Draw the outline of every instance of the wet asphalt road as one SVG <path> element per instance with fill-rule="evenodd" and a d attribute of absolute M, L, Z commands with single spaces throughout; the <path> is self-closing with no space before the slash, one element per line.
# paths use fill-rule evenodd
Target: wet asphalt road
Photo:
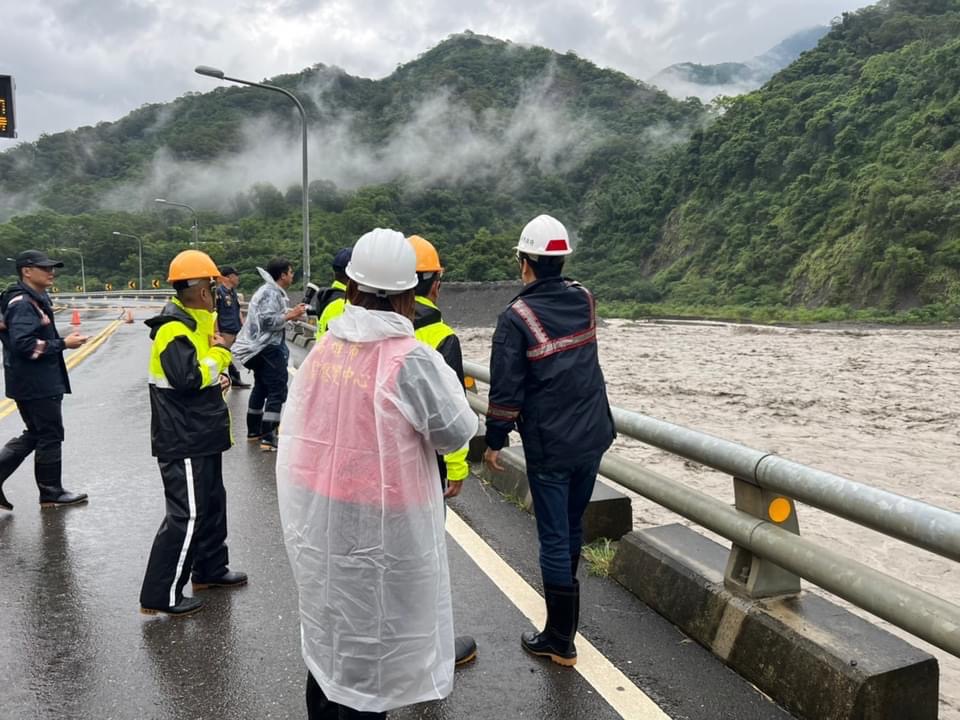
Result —
<path fill-rule="evenodd" d="M 242 441 L 223 456 L 230 528 L 231 568 L 249 572 L 250 584 L 242 589 L 206 591 L 207 609 L 189 618 L 145 617 L 138 612 L 138 591 L 152 539 L 163 513 L 162 485 L 149 446 L 149 405 L 145 379 L 149 344 L 141 309 L 135 325 L 126 325 L 71 373 L 75 392 L 65 400 L 64 486 L 91 493 L 90 504 L 79 508 L 39 511 L 29 460 L 5 483 L 5 492 L 16 507 L 13 513 L 0 512 L 0 717 L 4 720 L 61 719 L 127 719 L 304 718 L 304 668 L 299 653 L 299 630 L 292 579 L 280 535 L 272 465 L 275 458 Z M 394 719 L 541 718 L 605 720 L 619 717 L 579 674 L 529 657 L 519 648 L 518 633 L 531 628 L 524 617 L 451 539 L 449 545 L 457 630 L 474 634 L 481 648 L 476 662 L 458 672 L 454 693 L 446 700 L 391 712 Z M 581 632 L 673 718 L 746 720 L 790 717 L 612 581 L 587 577 L 581 569 L 584 595 Z M 472 479 L 452 507 L 530 583 L 539 589 L 534 520 Z M 232 391 L 230 402 L 240 438 L 247 391 Z M 17 413 L 0 420 L 0 440 L 21 432 Z M 114 316 L 85 321 L 82 331 L 93 333 Z"/>

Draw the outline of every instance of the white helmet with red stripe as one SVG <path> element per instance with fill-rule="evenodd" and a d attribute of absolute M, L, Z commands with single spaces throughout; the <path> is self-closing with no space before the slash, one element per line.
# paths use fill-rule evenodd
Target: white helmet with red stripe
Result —
<path fill-rule="evenodd" d="M 563 224 L 551 216 L 543 214 L 530 221 L 524 228 L 515 250 L 521 253 L 534 256 L 564 256 L 572 253 L 572 248 L 567 230 Z"/>

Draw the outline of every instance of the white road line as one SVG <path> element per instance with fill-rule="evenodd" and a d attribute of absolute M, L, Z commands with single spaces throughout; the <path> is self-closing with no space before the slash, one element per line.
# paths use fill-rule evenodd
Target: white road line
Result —
<path fill-rule="evenodd" d="M 531 621 L 535 628 L 540 629 L 545 621 L 544 599 L 486 543 L 476 532 L 448 507 L 446 522 L 446 529 L 449 534 L 474 562 L 498 587 L 505 596 Z M 670 720 L 663 711 L 590 643 L 579 633 L 576 640 L 578 654 L 577 663 L 574 669 L 582 675 L 624 720 Z"/>

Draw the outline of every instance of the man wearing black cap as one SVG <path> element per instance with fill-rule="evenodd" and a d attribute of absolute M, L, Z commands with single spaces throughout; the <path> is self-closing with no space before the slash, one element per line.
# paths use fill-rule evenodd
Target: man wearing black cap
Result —
<path fill-rule="evenodd" d="M 220 274 L 216 297 L 217 323 L 221 334 L 228 347 L 232 345 L 242 326 L 242 321 L 239 300 L 236 290 L 239 284 L 239 276 L 237 271 L 233 266 L 224 265 L 219 268 Z M 228 370 L 232 388 L 250 388 L 249 384 L 242 381 L 239 371 L 231 361 Z"/>
<path fill-rule="evenodd" d="M 346 286 L 348 279 L 345 270 L 351 259 L 353 249 L 349 247 L 340 249 L 335 255 L 331 264 L 334 274 L 334 281 L 331 286 L 316 296 L 315 303 L 316 313 L 319 317 L 316 337 L 318 341 L 325 334 L 329 321 L 343 313 L 346 302 Z"/>
<path fill-rule="evenodd" d="M 2 493 L 2 484 L 34 450 L 35 476 L 39 490 L 41 507 L 55 507 L 85 503 L 88 495 L 68 492 L 61 484 L 61 447 L 64 436 L 61 407 L 63 395 L 70 392 L 70 384 L 63 356 L 63 350 L 80 347 L 89 339 L 75 332 L 62 339 L 56 329 L 52 305 L 47 290 L 54 284 L 54 269 L 64 265 L 38 250 L 26 250 L 15 258 L 19 281 L 0 294 L 0 338 L 2 342 L 6 395 L 14 400 L 27 429 L 21 435 L 8 441 L 0 452 L 0 509 L 11 511 L 13 506 Z"/>

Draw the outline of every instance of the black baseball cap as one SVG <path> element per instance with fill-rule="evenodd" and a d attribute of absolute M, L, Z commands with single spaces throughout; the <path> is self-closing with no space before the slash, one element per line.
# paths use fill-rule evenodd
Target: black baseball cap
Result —
<path fill-rule="evenodd" d="M 350 262 L 352 255 L 352 247 L 339 249 L 335 255 L 332 262 L 332 268 L 336 271 L 343 271 Z"/>
<path fill-rule="evenodd" d="M 238 271 L 232 266 L 227 265 L 223 265 L 219 267 L 219 272 L 221 277 L 226 277 L 230 275 L 239 275 Z"/>
<path fill-rule="evenodd" d="M 35 250 L 27 250 L 18 254 L 15 259 L 17 269 L 28 267 L 57 268 L 64 268 L 64 262 L 51 259 L 46 254 L 41 251 Z"/>

